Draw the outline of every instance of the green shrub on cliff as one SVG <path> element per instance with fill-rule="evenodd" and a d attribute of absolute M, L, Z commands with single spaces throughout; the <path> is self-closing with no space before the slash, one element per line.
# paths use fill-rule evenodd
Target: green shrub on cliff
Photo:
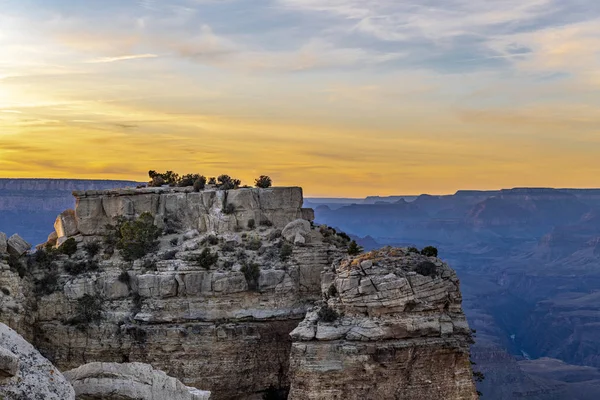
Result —
<path fill-rule="evenodd" d="M 260 275 L 260 266 L 255 263 L 249 263 L 244 262 L 242 266 L 241 271 L 244 275 L 248 285 L 249 290 L 258 290 L 258 283 Z"/>
<path fill-rule="evenodd" d="M 332 308 L 327 304 L 326 304 L 320 308 L 318 312 L 318 317 L 320 321 L 327 322 L 333 322 L 339 318 L 339 315 L 337 311 Z"/>
<path fill-rule="evenodd" d="M 76 311 L 76 315 L 71 322 L 76 323 L 81 323 L 96 322 L 102 319 L 103 307 L 104 300 L 102 297 L 85 294 L 83 297 L 77 300 Z"/>
<path fill-rule="evenodd" d="M 154 219 L 150 213 L 143 213 L 136 219 L 119 223 L 116 228 L 116 234 L 118 238 L 116 242 L 116 247 L 120 250 L 123 257 L 126 261 L 132 261 L 143 257 L 147 254 L 157 250 L 159 244 L 157 240 L 161 233 L 161 229 L 154 225 Z"/>
<path fill-rule="evenodd" d="M 348 254 L 352 256 L 358 255 L 358 254 L 362 253 L 363 249 L 362 247 L 358 245 L 358 243 L 354 240 L 352 240 L 348 246 Z"/>
<path fill-rule="evenodd" d="M 219 257 L 217 253 L 212 254 L 209 248 L 205 248 L 201 253 L 191 257 L 191 261 L 196 262 L 198 266 L 199 266 L 208 270 L 212 266 L 217 263 Z"/>
<path fill-rule="evenodd" d="M 63 254 L 67 255 L 69 258 L 74 254 L 76 253 L 77 249 L 77 243 L 74 238 L 69 238 L 59 247 L 59 251 Z"/>
<path fill-rule="evenodd" d="M 259 188 L 268 188 L 272 186 L 272 180 L 269 176 L 263 175 L 262 174 L 259 178 L 255 179 L 255 186 Z"/>
<path fill-rule="evenodd" d="M 432 246 L 427 246 L 421 250 L 421 254 L 428 257 L 437 257 L 438 255 L 438 249 Z"/>
<path fill-rule="evenodd" d="M 419 274 L 424 276 L 435 277 L 437 273 L 437 266 L 431 262 L 427 261 L 421 263 L 416 266 L 415 271 Z"/>

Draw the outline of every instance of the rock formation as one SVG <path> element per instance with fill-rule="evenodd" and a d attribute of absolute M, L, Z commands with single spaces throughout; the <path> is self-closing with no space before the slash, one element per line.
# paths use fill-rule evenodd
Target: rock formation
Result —
<path fill-rule="evenodd" d="M 291 398 L 302 398 L 303 387 L 318 398 L 328 398 L 318 366 L 346 365 L 333 375 L 349 387 L 331 387 L 335 393 L 367 393 L 359 387 L 371 384 L 375 375 L 387 380 L 380 399 L 390 394 L 425 396 L 443 391 L 468 400 L 473 393 L 466 343 L 469 331 L 461 311 L 457 277 L 448 267 L 435 260 L 436 278 L 411 273 L 422 256 L 388 254 L 389 261 L 358 259 L 341 261 L 347 251 L 348 237 L 326 227 L 313 226 L 313 210 L 303 209 L 301 188 L 240 189 L 225 191 L 209 188 L 197 193 L 188 188 L 154 188 L 76 192 L 76 209 L 59 214 L 49 240 L 33 254 L 7 263 L 0 261 L 0 286 L 5 287 L 14 304 L 9 307 L 0 306 L 0 318 L 24 333 L 58 367 L 66 371 L 92 362 L 111 363 L 144 362 L 180 380 L 184 385 L 210 390 L 214 399 L 260 398 L 265 392 L 285 397 L 293 378 Z M 330 295 L 331 306 L 347 314 L 337 323 L 316 322 L 316 311 L 307 313 L 333 284 L 338 295 Z M 76 383 L 96 391 L 89 384 L 103 373 L 95 367 L 89 367 Z M 155 225 L 163 231 L 154 243 L 133 238 L 125 248 L 126 235 L 153 233 Z M 384 367 L 402 371 L 406 392 L 385 373 Z M 375 292 L 354 269 L 357 262 L 378 288 Z M 133 374 L 138 382 L 150 382 L 133 370 L 119 365 L 119 374 Z M 372 368 L 373 375 L 357 376 L 360 368 Z M 76 246 L 74 252 L 66 251 L 67 244 Z"/>
<path fill-rule="evenodd" d="M 111 363 L 101 363 L 97 362 L 84 365 L 73 370 L 65 372 L 65 376 L 73 386 L 78 400 L 136 400 L 140 399 L 157 400 L 208 400 L 211 393 L 186 386 L 176 379 L 168 376 L 164 372 L 153 369 L 150 365 L 139 363 L 127 363 L 123 364 Z"/>
<path fill-rule="evenodd" d="M 13 330 L 0 322 L 0 398 L 6 400 L 40 399 L 49 400 L 75 400 L 74 390 L 61 373 L 29 343 Z"/>
<path fill-rule="evenodd" d="M 439 260 L 400 249 L 385 248 L 353 258 L 347 258 L 335 264 L 333 271 L 323 271 L 322 287 L 326 302 L 323 306 L 308 313 L 305 319 L 291 334 L 294 339 L 290 364 L 291 386 L 290 399 L 477 399 L 469 359 L 469 342 L 471 333 L 461 308 L 461 297 L 458 280 L 453 270 Z"/>

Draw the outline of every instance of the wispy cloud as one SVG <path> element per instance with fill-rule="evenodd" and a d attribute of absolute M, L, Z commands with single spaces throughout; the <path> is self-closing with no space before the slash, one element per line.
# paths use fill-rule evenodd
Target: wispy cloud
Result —
<path fill-rule="evenodd" d="M 155 54 L 135 54 L 133 55 L 128 55 L 112 57 L 103 57 L 85 61 L 87 63 L 92 63 L 90 64 L 99 63 L 109 63 L 123 61 L 142 59 L 155 58 L 160 57 Z"/>

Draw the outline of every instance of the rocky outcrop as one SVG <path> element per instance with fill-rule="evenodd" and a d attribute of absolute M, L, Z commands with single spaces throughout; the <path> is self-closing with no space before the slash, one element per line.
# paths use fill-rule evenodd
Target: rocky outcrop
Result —
<path fill-rule="evenodd" d="M 64 371 L 91 362 L 141 362 L 150 364 L 190 386 L 211 390 L 215 399 L 259 396 L 270 387 L 284 391 L 289 387 L 288 370 L 291 341 L 289 334 L 304 317 L 321 292 L 321 272 L 345 251 L 344 239 L 335 235 L 326 237 L 309 223 L 313 213 L 302 208 L 302 191 L 298 188 L 244 189 L 226 191 L 209 190 L 197 193 L 185 189 L 154 188 L 148 189 L 77 193 L 78 203 L 75 211 L 77 252 L 69 258 L 54 251 L 50 253 L 52 259 L 33 257 L 26 278 L 33 282 L 36 293 L 28 296 L 35 299 L 37 310 L 31 313 L 35 330 L 35 344 Z M 134 218 L 144 213 L 151 213 L 155 224 L 164 227 L 157 250 L 134 262 L 123 261 L 120 251 L 105 245 L 105 237 L 114 237 L 114 232 L 104 234 L 107 224 L 115 223 L 120 217 Z M 282 237 L 282 228 L 295 221 L 304 228 L 297 234 L 304 242 L 289 242 Z M 64 213 L 58 219 L 56 237 L 66 238 L 64 226 L 72 214 Z M 99 253 L 91 257 L 86 248 L 93 242 L 100 246 Z M 56 282 L 49 290 L 35 282 Z"/>
<path fill-rule="evenodd" d="M 349 236 L 312 223 L 312 210 L 303 209 L 301 188 L 244 189 L 221 191 L 212 188 L 196 193 L 187 188 L 149 188 L 134 190 L 76 192 L 76 210 L 59 215 L 49 245 L 73 238 L 77 249 L 69 256 L 43 245 L 19 265 L 1 266 L 12 297 L 24 292 L 27 300 L 18 302 L 28 320 L 17 320 L 12 310 L 10 322 L 31 327 L 33 343 L 63 371 L 91 363 L 146 363 L 189 386 L 210 390 L 214 399 L 257 398 L 290 392 L 292 398 L 384 398 L 410 396 L 420 400 L 446 391 L 456 398 L 470 399 L 472 386 L 466 341 L 470 335 L 460 305 L 461 298 L 455 273 L 438 260 L 394 250 L 345 260 Z M 155 373 L 100 365 L 82 369 L 75 381 L 89 397 L 113 387 L 121 396 L 132 395 L 151 386 L 147 377 Z M 152 223 L 163 229 L 155 244 L 134 237 L 138 234 L 153 234 Z M 112 377 L 132 374 L 130 387 L 105 379 L 106 369 Z M 325 293 L 332 311 L 313 309 Z M 127 253 L 124 239 L 130 239 L 135 251 Z M 370 391 L 374 382 L 381 382 L 381 390 Z M 403 379 L 392 378 L 391 370 L 402 374 Z M 330 320 L 335 311 L 345 313 Z M 431 265 L 419 265 L 428 259 Z"/>
<path fill-rule="evenodd" d="M 294 340 L 290 363 L 291 389 L 289 399 L 477 399 L 469 358 L 470 331 L 461 307 L 461 297 L 458 280 L 454 271 L 437 259 L 429 258 L 401 249 L 387 248 L 336 263 L 333 270 L 323 272 L 322 288 L 326 301 L 324 305 L 308 313 L 305 319 L 291 334 Z"/>
<path fill-rule="evenodd" d="M 209 392 L 186 386 L 175 378 L 170 377 L 162 371 L 153 369 L 151 365 L 140 363 L 127 363 L 123 364 L 111 363 L 96 363 L 87 364 L 73 370 L 65 372 L 65 376 L 74 387 L 77 399 L 86 400 L 136 400 L 140 399 L 157 400 L 207 400 L 211 397 Z"/>
<path fill-rule="evenodd" d="M 7 400 L 38 399 L 53 400 L 75 400 L 74 390 L 59 371 L 30 344 L 13 330 L 0 322 L 0 398 Z"/>
<path fill-rule="evenodd" d="M 203 232 L 223 233 L 246 227 L 251 219 L 258 225 L 262 223 L 282 228 L 292 221 L 299 218 L 313 220 L 312 210 L 302 209 L 302 189 L 298 187 L 280 187 L 267 189 L 247 188 L 226 191 L 211 189 L 195 193 L 192 188 L 148 188 L 140 189 L 73 192 L 77 200 L 76 205 L 77 228 L 84 236 L 103 235 L 107 224 L 114 224 L 118 217 L 131 217 L 145 213 L 150 213 L 158 226 L 163 227 L 167 224 L 172 228 L 185 231 L 193 229 Z"/>
<path fill-rule="evenodd" d="M 27 242 L 17 234 L 13 234 L 8 240 L 7 243 L 7 247 L 8 253 L 18 257 L 22 256 L 25 253 L 31 248 L 31 244 Z"/>

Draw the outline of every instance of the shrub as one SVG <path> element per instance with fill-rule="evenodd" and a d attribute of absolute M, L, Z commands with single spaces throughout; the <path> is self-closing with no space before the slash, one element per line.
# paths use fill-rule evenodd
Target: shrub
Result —
<path fill-rule="evenodd" d="M 217 245 L 219 242 L 219 240 L 217 236 L 213 235 L 209 235 L 203 239 L 201 243 L 204 244 L 208 243 L 210 245 Z"/>
<path fill-rule="evenodd" d="M 251 238 L 250 239 L 246 244 L 246 249 L 251 250 L 257 251 L 258 250 L 262 247 L 262 242 L 260 238 L 261 237 L 256 236 Z"/>
<path fill-rule="evenodd" d="M 332 308 L 327 304 L 326 304 L 318 310 L 318 317 L 320 321 L 327 322 L 333 322 L 339 318 L 339 315 L 337 311 Z"/>
<path fill-rule="evenodd" d="M 9 289 L 4 287 L 3 286 L 0 290 L 5 296 L 9 296 L 11 293 Z"/>
<path fill-rule="evenodd" d="M 358 255 L 358 254 L 362 253 L 363 250 L 361 246 L 359 246 L 355 240 L 352 240 L 348 246 L 348 254 L 352 256 Z"/>
<path fill-rule="evenodd" d="M 153 259 L 145 259 L 142 265 L 142 269 L 146 271 L 157 271 L 158 269 L 158 267 L 156 261 Z"/>
<path fill-rule="evenodd" d="M 428 246 L 424 248 L 423 248 L 420 253 L 425 256 L 430 257 L 437 257 L 438 255 L 438 249 L 432 246 Z"/>
<path fill-rule="evenodd" d="M 129 274 L 127 271 L 123 270 L 119 275 L 118 277 L 118 281 L 125 284 L 129 287 L 130 285 L 130 281 L 131 279 Z"/>
<path fill-rule="evenodd" d="M 255 220 L 253 219 L 249 219 L 247 225 L 248 229 L 253 230 L 256 226 Z"/>
<path fill-rule="evenodd" d="M 199 266 L 208 270 L 212 266 L 217 263 L 219 257 L 217 253 L 212 254 L 208 248 L 206 248 L 199 254 L 191 257 L 191 261 L 196 262 Z"/>
<path fill-rule="evenodd" d="M 151 214 L 147 213 L 143 213 L 140 217 L 134 220 L 125 222 L 121 225 L 118 231 L 119 238 L 115 246 L 122 252 L 123 258 L 127 261 L 132 261 L 141 258 L 147 254 L 157 249 L 159 244 L 157 240 L 160 235 L 161 230 L 154 225 L 154 220 Z"/>
<path fill-rule="evenodd" d="M 226 242 L 222 244 L 221 249 L 222 252 L 226 253 L 235 251 L 235 246 L 233 242 Z"/>
<path fill-rule="evenodd" d="M 269 176 L 263 175 L 262 174 L 259 178 L 255 179 L 255 186 L 259 188 L 268 188 L 272 186 L 272 180 Z"/>
<path fill-rule="evenodd" d="M 206 183 L 207 182 L 206 177 L 202 176 L 200 176 L 194 181 L 193 186 L 195 192 L 200 192 L 200 191 L 205 189 Z"/>
<path fill-rule="evenodd" d="M 94 241 L 92 242 L 88 242 L 83 245 L 84 250 L 85 250 L 89 257 L 93 258 L 97 255 L 100 249 L 100 245 L 98 242 Z"/>
<path fill-rule="evenodd" d="M 226 203 L 223 207 L 223 213 L 227 215 L 233 214 L 235 211 L 235 207 L 234 205 L 230 203 Z"/>
<path fill-rule="evenodd" d="M 335 285 L 333 284 L 332 283 L 328 289 L 327 294 L 330 298 L 333 297 L 337 296 L 338 293 Z"/>
<path fill-rule="evenodd" d="M 83 297 L 77 300 L 76 311 L 76 315 L 73 322 L 77 323 L 96 322 L 102 320 L 103 307 L 104 299 L 99 296 L 93 296 L 86 293 Z"/>
<path fill-rule="evenodd" d="M 417 265 L 415 269 L 416 272 L 421 275 L 426 276 L 435 277 L 437 272 L 437 267 L 434 263 L 427 261 L 426 261 Z"/>
<path fill-rule="evenodd" d="M 283 232 L 279 229 L 275 229 L 277 230 L 274 230 L 268 234 L 268 239 L 269 241 L 273 241 L 278 238 L 281 237 L 282 233 Z"/>
<path fill-rule="evenodd" d="M 256 290 L 258 287 L 258 282 L 260 275 L 260 267 L 257 263 L 253 263 L 247 264 L 249 263 L 244 262 L 242 266 L 241 271 L 243 273 L 248 285 L 249 290 Z"/>
<path fill-rule="evenodd" d="M 270 220 L 266 219 L 264 219 L 260 221 L 260 225 L 263 226 L 268 227 L 272 227 L 273 225 L 273 224 Z"/>
<path fill-rule="evenodd" d="M 36 295 L 41 296 L 48 295 L 54 292 L 58 289 L 58 274 L 55 270 L 47 272 L 40 280 L 36 280 L 35 284 L 34 291 Z"/>
<path fill-rule="evenodd" d="M 171 260 L 175 259 L 177 252 L 177 250 L 169 250 L 162 255 L 162 260 Z"/>
<path fill-rule="evenodd" d="M 350 235 L 349 237 L 346 233 L 342 232 L 338 232 L 340 233 L 336 234 L 344 240 L 348 242 L 352 241 L 351 240 Z"/>
<path fill-rule="evenodd" d="M 286 261 L 290 258 L 293 253 L 293 246 L 285 241 L 282 246 L 280 252 L 280 257 L 281 261 Z"/>
<path fill-rule="evenodd" d="M 241 184 L 241 180 L 232 178 L 228 175 L 223 174 L 225 175 L 220 175 L 217 179 L 219 189 L 224 190 L 237 189 Z"/>
<path fill-rule="evenodd" d="M 98 262 L 94 260 L 90 260 L 86 261 L 75 261 L 77 262 L 69 261 L 64 264 L 65 273 L 66 272 L 73 276 L 76 276 L 85 272 L 97 271 L 99 268 Z"/>
<path fill-rule="evenodd" d="M 19 277 L 22 278 L 26 275 L 27 270 L 25 266 L 18 257 L 12 254 L 10 254 L 8 258 L 8 264 L 11 271 L 18 273 Z"/>
<path fill-rule="evenodd" d="M 67 255 L 69 258 L 74 254 L 76 253 L 77 249 L 77 243 L 74 238 L 69 238 L 59 247 L 59 251 L 63 254 Z"/>
<path fill-rule="evenodd" d="M 182 187 L 189 187 L 194 186 L 195 189 L 196 187 L 196 182 L 198 182 L 198 185 L 201 186 L 198 191 L 204 189 L 204 186 L 206 182 L 206 177 L 203 176 L 199 174 L 188 174 L 183 176 L 178 180 L 177 185 L 177 186 Z"/>
<path fill-rule="evenodd" d="M 208 181 L 208 184 L 212 185 L 216 185 L 217 183 L 216 178 L 214 177 L 210 177 Z"/>
<path fill-rule="evenodd" d="M 408 253 L 420 253 L 419 250 L 415 247 L 408 247 L 407 250 Z"/>
<path fill-rule="evenodd" d="M 146 343 L 148 334 L 147 333 L 144 329 L 138 326 L 132 325 L 134 326 L 128 326 L 126 329 L 126 333 L 131 336 L 134 342 L 140 344 Z"/>
<path fill-rule="evenodd" d="M 152 170 L 147 173 L 151 179 L 148 185 L 150 187 L 159 187 L 167 184 L 170 186 L 176 186 L 180 180 L 179 175 L 171 171 L 167 171 L 164 173 L 159 173 L 153 170 Z"/>

